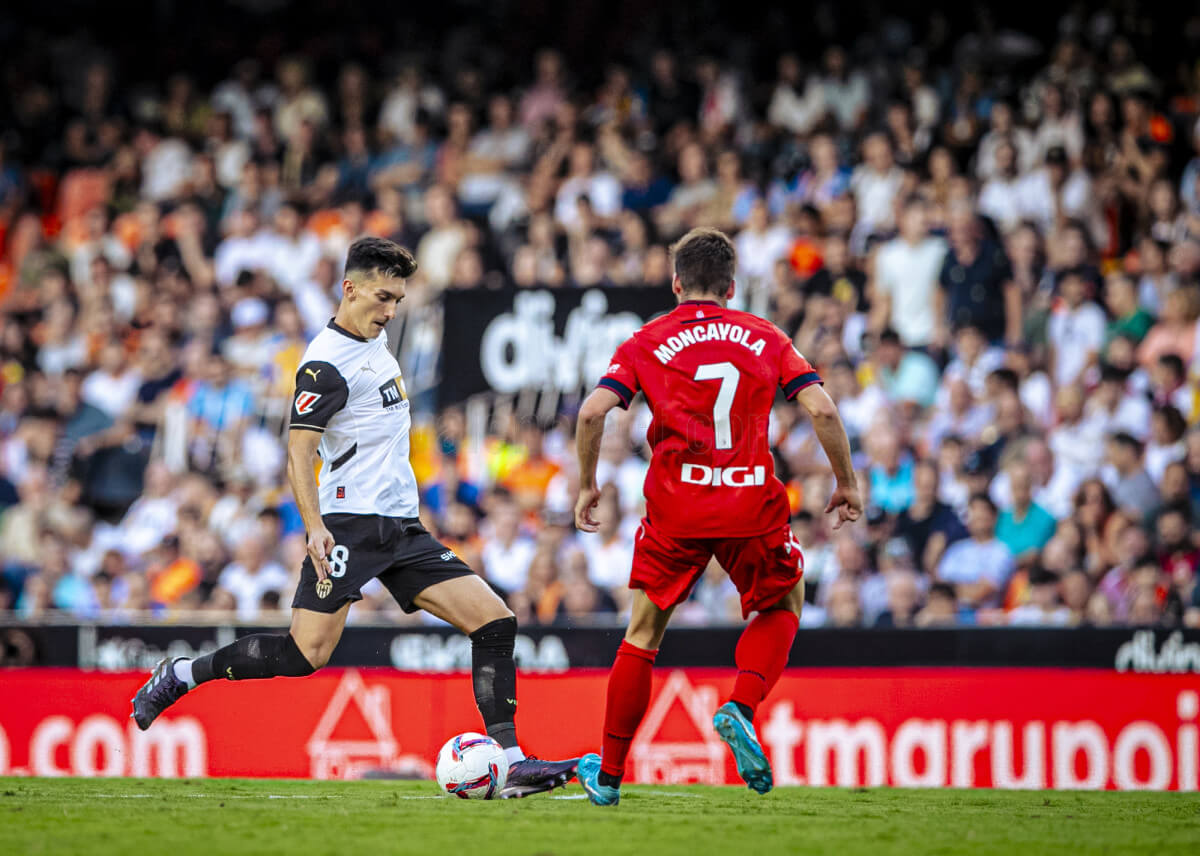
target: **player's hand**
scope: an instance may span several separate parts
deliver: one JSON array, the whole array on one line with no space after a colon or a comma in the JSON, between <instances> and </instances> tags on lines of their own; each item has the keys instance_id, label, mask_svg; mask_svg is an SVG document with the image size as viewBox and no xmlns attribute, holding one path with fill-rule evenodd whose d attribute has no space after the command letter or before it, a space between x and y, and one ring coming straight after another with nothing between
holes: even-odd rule
<instances>
[{"instance_id":1,"label":"player's hand","mask_svg":"<svg viewBox=\"0 0 1200 856\"><path fill-rule=\"evenodd\" d=\"M578 530L588 532L597 532L600 524L593 518L593 511L597 507L601 492L597 487L591 488L581 488L575 509L575 523Z\"/></svg>"},{"instance_id":2,"label":"player's hand","mask_svg":"<svg viewBox=\"0 0 1200 856\"><path fill-rule=\"evenodd\" d=\"M330 574L331 569L328 562L328 557L335 545L335 541L332 535L324 526L320 526L309 534L307 542L307 552L312 561L319 580L325 580Z\"/></svg>"},{"instance_id":3,"label":"player's hand","mask_svg":"<svg viewBox=\"0 0 1200 856\"><path fill-rule=\"evenodd\" d=\"M835 530L840 528L844 523L857 521L863 512L863 501L856 486L846 486L838 484L825 510L826 514L836 512L838 517L832 528Z\"/></svg>"}]
</instances>

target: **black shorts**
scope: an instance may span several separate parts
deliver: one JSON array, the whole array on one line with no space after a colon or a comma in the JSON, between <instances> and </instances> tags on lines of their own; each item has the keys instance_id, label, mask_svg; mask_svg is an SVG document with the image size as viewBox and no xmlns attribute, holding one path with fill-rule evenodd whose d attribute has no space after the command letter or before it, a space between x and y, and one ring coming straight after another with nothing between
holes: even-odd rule
<instances>
[{"instance_id":1,"label":"black shorts","mask_svg":"<svg viewBox=\"0 0 1200 856\"><path fill-rule=\"evenodd\" d=\"M376 576L408 614L417 611L413 601L424 589L442 581L473 574L472 570L452 551L434 538L417 519L353 514L329 514L321 517L336 543L328 558L331 574L325 581L319 581L311 557L305 557L292 607L333 614L346 603L361 600L360 588Z\"/></svg>"}]
</instances>

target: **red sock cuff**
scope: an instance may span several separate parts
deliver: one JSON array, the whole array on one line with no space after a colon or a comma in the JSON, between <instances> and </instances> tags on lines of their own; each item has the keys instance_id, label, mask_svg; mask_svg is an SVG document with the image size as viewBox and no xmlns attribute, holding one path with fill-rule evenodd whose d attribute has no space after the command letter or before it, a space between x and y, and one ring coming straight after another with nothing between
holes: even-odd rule
<instances>
[{"instance_id":1,"label":"red sock cuff","mask_svg":"<svg viewBox=\"0 0 1200 856\"><path fill-rule=\"evenodd\" d=\"M626 640L622 640L617 652L617 656L624 655L630 656L641 659L653 664L658 653L657 649L651 650L643 649L632 644Z\"/></svg>"}]
</instances>

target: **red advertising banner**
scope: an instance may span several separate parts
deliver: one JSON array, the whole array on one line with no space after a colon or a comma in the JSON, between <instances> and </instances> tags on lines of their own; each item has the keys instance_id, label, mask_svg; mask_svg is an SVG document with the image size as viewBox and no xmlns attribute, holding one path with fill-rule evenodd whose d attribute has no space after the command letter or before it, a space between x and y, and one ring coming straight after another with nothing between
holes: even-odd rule
<instances>
[{"instance_id":1,"label":"red advertising banner","mask_svg":"<svg viewBox=\"0 0 1200 856\"><path fill-rule=\"evenodd\" d=\"M758 713L757 731L772 760L777 784L1197 790L1200 777L1200 676L1123 674L1103 671L1036 669L880 669L789 670ZM374 769L429 776L435 751L453 733L480 728L467 675L407 675L384 669L326 670L307 678L213 684L185 697L144 734L128 719L129 699L146 676L56 669L0 671L0 775L356 777ZM667 783L738 783L732 760L709 726L712 712L732 686L732 672L720 670L659 670L646 720L631 750L628 781ZM524 747L544 757L564 757L599 748L607 674L599 670L579 670L553 676L522 676L518 724Z\"/></svg>"}]
</instances>

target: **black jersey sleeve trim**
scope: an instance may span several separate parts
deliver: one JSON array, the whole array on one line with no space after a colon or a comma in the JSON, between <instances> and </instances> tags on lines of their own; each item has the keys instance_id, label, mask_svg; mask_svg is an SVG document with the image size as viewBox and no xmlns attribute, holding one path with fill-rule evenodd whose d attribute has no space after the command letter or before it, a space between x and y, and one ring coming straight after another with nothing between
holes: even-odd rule
<instances>
[{"instance_id":1,"label":"black jersey sleeve trim","mask_svg":"<svg viewBox=\"0 0 1200 856\"><path fill-rule=\"evenodd\" d=\"M331 473L342 467L354 457L358 450L358 446L356 442L344 453L331 462L329 468Z\"/></svg>"},{"instance_id":2,"label":"black jersey sleeve trim","mask_svg":"<svg viewBox=\"0 0 1200 856\"><path fill-rule=\"evenodd\" d=\"M628 387L616 380L608 377L603 377L598 383L598 387L606 388L616 394L621 400L623 409L627 409L632 401L633 393Z\"/></svg>"},{"instance_id":3,"label":"black jersey sleeve trim","mask_svg":"<svg viewBox=\"0 0 1200 856\"><path fill-rule=\"evenodd\" d=\"M290 415L291 427L305 426L322 430L334 415L344 407L348 400L348 384L333 364L325 361L309 361L300 366L295 377L295 390Z\"/></svg>"},{"instance_id":4,"label":"black jersey sleeve trim","mask_svg":"<svg viewBox=\"0 0 1200 856\"><path fill-rule=\"evenodd\" d=\"M324 433L325 429L323 427L298 423L291 423L289 426L290 429L314 431L320 433Z\"/></svg>"},{"instance_id":5,"label":"black jersey sleeve trim","mask_svg":"<svg viewBox=\"0 0 1200 856\"><path fill-rule=\"evenodd\" d=\"M793 399L801 390L814 384L824 383L818 373L813 371L798 376L790 381L783 387L785 396L789 400Z\"/></svg>"}]
</instances>

